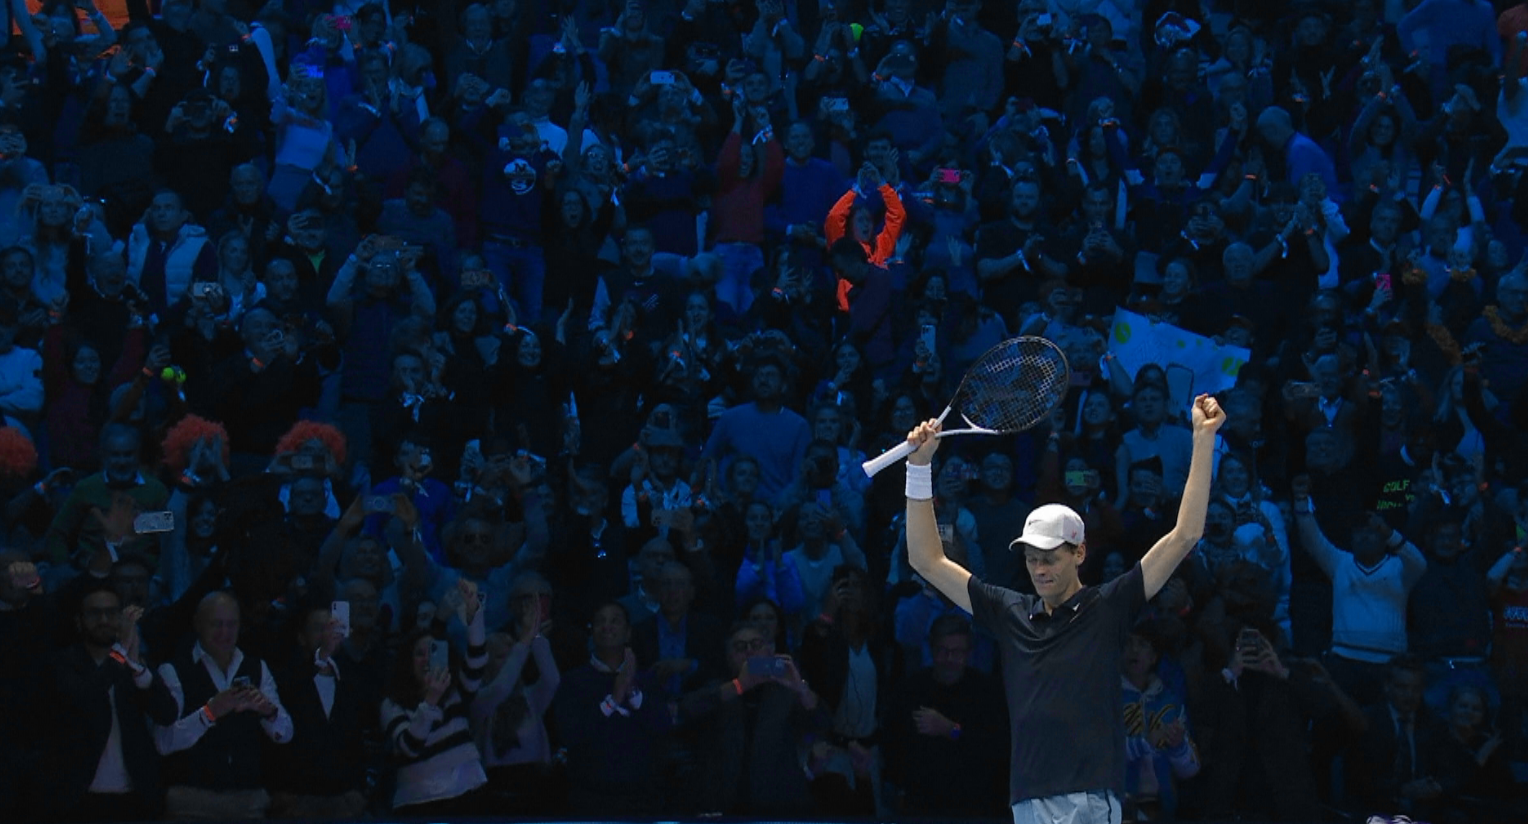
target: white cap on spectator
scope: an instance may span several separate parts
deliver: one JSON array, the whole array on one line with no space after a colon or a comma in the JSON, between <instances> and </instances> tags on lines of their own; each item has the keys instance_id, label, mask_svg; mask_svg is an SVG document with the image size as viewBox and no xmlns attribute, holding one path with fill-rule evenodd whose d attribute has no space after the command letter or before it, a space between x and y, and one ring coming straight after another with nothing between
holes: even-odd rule
<instances>
[{"instance_id":1,"label":"white cap on spectator","mask_svg":"<svg viewBox=\"0 0 1528 824\"><path fill-rule=\"evenodd\" d=\"M1059 504L1050 504L1036 508L1027 517L1022 535L1009 544L1011 549L1029 546L1042 550L1053 550L1065 543L1076 546L1084 543L1084 523L1078 514L1069 507Z\"/></svg>"}]
</instances>

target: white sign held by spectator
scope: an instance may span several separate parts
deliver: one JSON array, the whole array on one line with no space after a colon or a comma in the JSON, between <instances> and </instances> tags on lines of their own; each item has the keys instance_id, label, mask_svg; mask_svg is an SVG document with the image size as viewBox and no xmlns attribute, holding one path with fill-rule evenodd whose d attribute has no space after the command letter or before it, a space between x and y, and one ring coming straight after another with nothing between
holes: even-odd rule
<instances>
[{"instance_id":1,"label":"white sign held by spectator","mask_svg":"<svg viewBox=\"0 0 1528 824\"><path fill-rule=\"evenodd\" d=\"M1107 346L1133 380L1143 366L1154 363L1165 368L1175 364L1193 372L1192 393L1217 393L1234 386L1239 369L1251 356L1247 348L1220 344L1213 340L1166 323L1154 322L1146 316L1118 307L1113 320Z\"/></svg>"}]
</instances>

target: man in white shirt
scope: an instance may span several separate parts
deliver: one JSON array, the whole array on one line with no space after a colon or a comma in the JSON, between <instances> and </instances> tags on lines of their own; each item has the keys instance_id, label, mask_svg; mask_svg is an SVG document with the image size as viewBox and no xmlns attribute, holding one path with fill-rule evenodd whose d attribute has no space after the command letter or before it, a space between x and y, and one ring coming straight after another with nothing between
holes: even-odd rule
<instances>
[{"instance_id":1,"label":"man in white shirt","mask_svg":"<svg viewBox=\"0 0 1528 824\"><path fill-rule=\"evenodd\" d=\"M1166 389L1154 383L1142 383L1134 392L1131 407L1137 426L1124 434L1116 459L1119 482L1118 505L1122 509L1128 504L1128 485L1131 466L1155 457L1161 459L1163 486L1169 497L1178 498L1184 493L1192 449L1191 431L1168 420L1167 395Z\"/></svg>"},{"instance_id":2,"label":"man in white shirt","mask_svg":"<svg viewBox=\"0 0 1528 824\"><path fill-rule=\"evenodd\" d=\"M46 773L55 781L48 795L60 820L149 821L157 817L162 799L158 760L145 718L167 725L176 721L175 702L163 681L141 662L137 623L143 612L142 607L126 607L111 585L102 580L85 589L75 621L82 641L54 656L49 700L55 702L53 741Z\"/></svg>"},{"instance_id":3,"label":"man in white shirt","mask_svg":"<svg viewBox=\"0 0 1528 824\"><path fill-rule=\"evenodd\" d=\"M237 648L241 609L232 595L216 591L202 599L193 621L198 640L191 650L160 666L159 673L174 699L179 721L155 728L156 747L164 756L167 785L166 816L170 820L209 819L239 820L263 818L271 802L261 774L261 734L279 745L292 740L293 722L280 702L276 681L263 661Z\"/></svg>"},{"instance_id":4,"label":"man in white shirt","mask_svg":"<svg viewBox=\"0 0 1528 824\"><path fill-rule=\"evenodd\" d=\"M348 664L342 668L335 652L348 633L349 602L345 601L345 622L337 618L329 603L313 603L302 608L296 647L277 678L285 704L293 719L293 741L284 749L278 763L271 764L267 782L272 791L271 818L304 820L353 819L365 811L364 781L369 761L364 744L368 731L375 732L379 721L379 701L366 680L363 668Z\"/></svg>"}]
</instances>

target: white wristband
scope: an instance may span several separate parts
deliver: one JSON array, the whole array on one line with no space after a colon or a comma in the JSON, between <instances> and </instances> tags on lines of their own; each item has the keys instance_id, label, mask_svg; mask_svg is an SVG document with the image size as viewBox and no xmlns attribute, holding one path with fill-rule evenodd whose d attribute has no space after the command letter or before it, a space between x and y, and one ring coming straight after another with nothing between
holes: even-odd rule
<instances>
[{"instance_id":1,"label":"white wristband","mask_svg":"<svg viewBox=\"0 0 1528 824\"><path fill-rule=\"evenodd\" d=\"M906 475L905 496L912 500L931 500L934 496L931 464L917 465L909 463L906 466Z\"/></svg>"}]
</instances>

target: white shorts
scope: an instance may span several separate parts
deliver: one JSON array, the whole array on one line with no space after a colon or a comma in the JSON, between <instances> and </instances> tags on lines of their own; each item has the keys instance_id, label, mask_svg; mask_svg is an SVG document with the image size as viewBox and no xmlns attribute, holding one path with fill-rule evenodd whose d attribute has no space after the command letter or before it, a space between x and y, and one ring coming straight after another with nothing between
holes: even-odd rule
<instances>
[{"instance_id":1,"label":"white shorts","mask_svg":"<svg viewBox=\"0 0 1528 824\"><path fill-rule=\"evenodd\" d=\"M1122 810L1120 803L1111 790L1110 791L1079 792L1021 801L1012 805L1015 824L1121 824Z\"/></svg>"}]
</instances>

